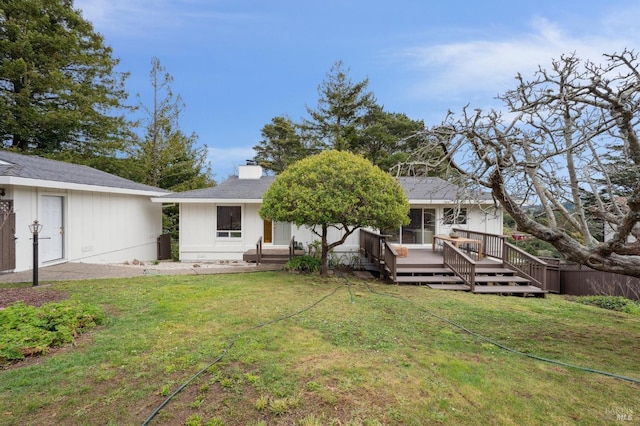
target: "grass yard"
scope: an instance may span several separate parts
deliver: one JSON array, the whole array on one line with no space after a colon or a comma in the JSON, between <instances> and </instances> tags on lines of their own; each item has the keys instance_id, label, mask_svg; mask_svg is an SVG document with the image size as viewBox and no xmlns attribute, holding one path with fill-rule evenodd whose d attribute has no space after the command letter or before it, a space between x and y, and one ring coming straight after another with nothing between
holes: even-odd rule
<instances>
[{"instance_id":1,"label":"grass yard","mask_svg":"<svg viewBox=\"0 0 640 426\"><path fill-rule=\"evenodd\" d=\"M520 352L640 380L640 317L575 303L551 294L547 299L488 296L430 290L424 287L387 285L372 281L271 272L248 274L193 276L147 276L142 278L58 283L50 286L83 302L101 306L107 313L107 323L78 338L75 345L0 370L0 425L139 425L148 420L150 425L421 425L431 424L568 425L634 424L640 421L640 383L538 360L502 349L478 336L483 336ZM192 378L190 383L151 418L163 401ZM459 324L478 335L470 334L443 319Z\"/></svg>"}]
</instances>

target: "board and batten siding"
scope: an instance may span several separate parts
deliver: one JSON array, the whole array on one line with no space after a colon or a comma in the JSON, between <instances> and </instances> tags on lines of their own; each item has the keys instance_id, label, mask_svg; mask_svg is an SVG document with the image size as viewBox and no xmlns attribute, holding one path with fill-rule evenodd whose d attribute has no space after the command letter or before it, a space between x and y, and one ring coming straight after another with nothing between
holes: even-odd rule
<instances>
[{"instance_id":1,"label":"board and batten siding","mask_svg":"<svg viewBox=\"0 0 640 426\"><path fill-rule=\"evenodd\" d=\"M157 259L157 238L162 232L162 205L149 202L149 196L44 188L26 187L13 187L12 194L16 216L16 272L32 269L33 239L28 227L35 220L41 220L41 196L62 197L63 235L63 247L62 258L54 260L47 264L66 262L107 263L118 263L135 259L146 261Z\"/></svg>"},{"instance_id":2,"label":"board and batten siding","mask_svg":"<svg viewBox=\"0 0 640 426\"><path fill-rule=\"evenodd\" d=\"M262 234L262 222L257 213L259 205L241 203L237 204L218 204L222 205L232 205L241 207L242 221L242 236L238 238L218 238L216 233L217 225L217 203L180 203L180 239L179 243L180 251L179 255L180 261L196 261L241 260L244 252L251 248L255 248L256 242Z\"/></svg>"},{"instance_id":3,"label":"board and batten siding","mask_svg":"<svg viewBox=\"0 0 640 426\"><path fill-rule=\"evenodd\" d=\"M258 240L263 234L263 222L258 213L260 205L244 203L237 204L191 203L180 203L180 261L198 261L241 260L244 252L255 248ZM217 238L216 233L216 217L218 205L240 205L242 209L242 238ZM292 224L291 235L306 248L310 243L320 238L305 226L299 228ZM357 232L350 236L344 244L336 248L336 254L359 253L359 237ZM329 242L339 239L341 234L338 230L331 228L329 234ZM265 244L265 249L273 245Z\"/></svg>"}]
</instances>

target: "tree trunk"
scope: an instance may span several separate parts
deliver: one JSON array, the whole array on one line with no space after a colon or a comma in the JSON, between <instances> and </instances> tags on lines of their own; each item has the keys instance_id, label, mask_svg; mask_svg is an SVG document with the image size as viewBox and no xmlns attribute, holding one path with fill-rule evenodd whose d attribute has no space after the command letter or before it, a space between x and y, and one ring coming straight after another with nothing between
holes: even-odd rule
<instances>
[{"instance_id":1,"label":"tree trunk","mask_svg":"<svg viewBox=\"0 0 640 426\"><path fill-rule=\"evenodd\" d=\"M328 239L328 225L322 225L321 246L321 276L328 276L329 269L328 258L329 250L328 243L327 239Z\"/></svg>"}]
</instances>

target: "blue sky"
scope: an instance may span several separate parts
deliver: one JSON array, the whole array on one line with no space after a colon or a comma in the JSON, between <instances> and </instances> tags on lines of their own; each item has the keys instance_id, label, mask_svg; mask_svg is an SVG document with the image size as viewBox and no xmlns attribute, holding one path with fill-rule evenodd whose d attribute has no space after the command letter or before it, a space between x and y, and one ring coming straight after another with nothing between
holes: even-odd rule
<instances>
[{"instance_id":1,"label":"blue sky","mask_svg":"<svg viewBox=\"0 0 640 426\"><path fill-rule=\"evenodd\" d=\"M200 143L208 146L214 179L222 181L255 153L252 149L260 140L260 129L275 116L286 115L296 121L306 116L306 106L316 107L318 98L317 88L335 61L342 60L354 82L369 78L369 88L387 111L406 113L410 118L423 120L427 126L438 124L449 110L458 111L466 104L483 108L495 106L494 96L514 87L516 72L531 77L539 65L545 66L563 53L570 53L599 62L602 54L640 47L640 5L637 1L543 0L525 2L503 1L464 1L398 0L394 1L364 0L76 0L75 5L103 36L120 62L119 71L131 72L127 85L133 104L137 93L149 105L151 96L149 77L151 58L156 56L174 78L172 88L187 104L179 124L184 133L198 133Z\"/></svg>"}]
</instances>

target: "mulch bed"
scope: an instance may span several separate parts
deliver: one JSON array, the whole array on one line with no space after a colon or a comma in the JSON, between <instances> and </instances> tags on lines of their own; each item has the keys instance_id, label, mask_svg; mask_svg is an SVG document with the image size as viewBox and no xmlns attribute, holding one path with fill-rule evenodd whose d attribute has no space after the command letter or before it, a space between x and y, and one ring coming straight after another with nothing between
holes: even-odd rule
<instances>
[{"instance_id":1,"label":"mulch bed","mask_svg":"<svg viewBox=\"0 0 640 426\"><path fill-rule=\"evenodd\" d=\"M15 302L22 301L27 305L40 306L46 303L64 300L70 296L67 293L60 291L48 289L29 287L22 287L18 288L6 288L0 289L0 310Z\"/></svg>"}]
</instances>

